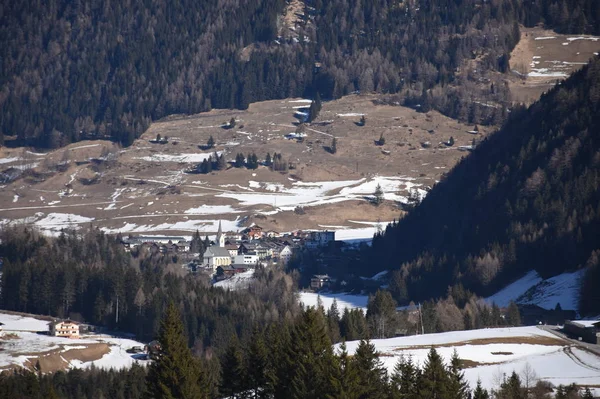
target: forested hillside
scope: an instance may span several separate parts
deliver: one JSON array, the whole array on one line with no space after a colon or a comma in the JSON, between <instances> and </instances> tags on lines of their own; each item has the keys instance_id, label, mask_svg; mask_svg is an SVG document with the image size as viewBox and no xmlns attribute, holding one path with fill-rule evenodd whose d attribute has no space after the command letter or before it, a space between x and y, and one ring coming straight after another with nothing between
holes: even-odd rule
<instances>
[{"instance_id":1,"label":"forested hillside","mask_svg":"<svg viewBox=\"0 0 600 399\"><path fill-rule=\"evenodd\" d=\"M395 269L390 287L400 302L445 295L448 287L459 283L482 296L488 295L533 268L546 277L587 266L588 272L583 284L580 312L585 313L600 311L600 298L595 287L599 280L600 192L600 61L597 56L591 63L545 95L528 109L515 109L501 130L482 143L439 182L421 204L396 225L388 227L384 235L374 237L370 267Z\"/></svg>"},{"instance_id":2,"label":"forested hillside","mask_svg":"<svg viewBox=\"0 0 600 399\"><path fill-rule=\"evenodd\" d=\"M465 59L477 59L481 68L505 71L508 67L510 51L518 40L518 22L533 24L544 22L563 31L577 33L599 33L600 5L592 0L538 1L532 4L518 0L505 0L496 2L435 0L431 1L307 0L294 36L280 36L285 0L251 0L242 2L209 0L197 1L109 2L53 0L45 1L26 0L2 4L0 10L0 144L5 135L18 136L12 143L52 148L85 138L109 138L128 145L154 120L173 113L194 113L215 108L245 108L253 101L314 94L317 89L325 98L338 97L356 90L389 93L403 92L409 104L421 103L423 111L432 105L449 115L473 121L498 122L504 117L505 107L478 110L456 87L459 68ZM501 103L507 102L507 92L499 86L479 93ZM438 86L435 94L426 90Z\"/></svg>"},{"instance_id":3,"label":"forested hillside","mask_svg":"<svg viewBox=\"0 0 600 399\"><path fill-rule=\"evenodd\" d=\"M71 318L116 330L134 333L141 340L151 341L157 334L161 317L167 303L173 300L182 311L188 344L200 353L209 348L218 351L224 348L233 334L243 339L251 334L255 326L292 318L300 311L291 277L275 270L256 272L256 281L251 290L232 292L214 288L204 279L196 277L172 262L171 256L147 253L133 257L123 251L121 242L96 230L90 230L79 236L72 232L56 238L46 238L35 231L19 227L4 227L0 233L0 256L5 261L2 271L0 305L2 309Z\"/></svg>"}]
</instances>

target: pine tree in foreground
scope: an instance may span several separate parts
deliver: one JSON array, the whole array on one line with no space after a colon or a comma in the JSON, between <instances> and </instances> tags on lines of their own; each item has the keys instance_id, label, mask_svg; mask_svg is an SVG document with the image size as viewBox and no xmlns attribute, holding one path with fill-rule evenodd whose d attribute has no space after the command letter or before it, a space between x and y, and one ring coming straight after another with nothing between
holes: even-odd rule
<instances>
[{"instance_id":1,"label":"pine tree in foreground","mask_svg":"<svg viewBox=\"0 0 600 399\"><path fill-rule=\"evenodd\" d=\"M264 333L256 328L251 338L247 352L247 357L246 368L247 372L248 388L252 393L250 397L256 399L268 398L272 397L275 376L269 360L269 350L265 341Z\"/></svg>"},{"instance_id":2,"label":"pine tree in foreground","mask_svg":"<svg viewBox=\"0 0 600 399\"><path fill-rule=\"evenodd\" d=\"M332 392L327 398L332 399L342 398L349 399L360 399L360 380L355 366L351 358L348 354L345 343L341 343L339 350L339 354L337 356L337 366L331 378Z\"/></svg>"},{"instance_id":3,"label":"pine tree in foreground","mask_svg":"<svg viewBox=\"0 0 600 399\"><path fill-rule=\"evenodd\" d=\"M391 378L392 396L395 399L418 399L418 394L417 386L420 370L413 362L411 357L406 358L402 355L396 364Z\"/></svg>"},{"instance_id":4,"label":"pine tree in foreground","mask_svg":"<svg viewBox=\"0 0 600 399\"><path fill-rule=\"evenodd\" d=\"M483 388L481 384L481 380L478 379L476 387L474 391L473 392L473 399L489 399L489 393Z\"/></svg>"},{"instance_id":5,"label":"pine tree in foreground","mask_svg":"<svg viewBox=\"0 0 600 399\"><path fill-rule=\"evenodd\" d=\"M175 306L171 301L162 320L158 340L161 346L161 353L158 359L153 362L149 368L147 379L148 396L152 398L163 399L179 398L186 399L208 398L207 387L199 360L194 358L188 346L183 330L183 325L180 314Z\"/></svg>"},{"instance_id":6,"label":"pine tree in foreground","mask_svg":"<svg viewBox=\"0 0 600 399\"><path fill-rule=\"evenodd\" d=\"M432 347L429 352L423 368L419 382L419 394L421 398L440 399L444 399L448 397L448 391L449 377L443 363L442 359L436 350Z\"/></svg>"},{"instance_id":7,"label":"pine tree in foreground","mask_svg":"<svg viewBox=\"0 0 600 399\"><path fill-rule=\"evenodd\" d=\"M309 307L304 313L301 320L292 331L291 343L287 360L287 365L291 380L289 387L291 391L284 397L295 398L325 398L332 393L331 378L335 365L335 361L330 339L327 333L326 321L321 311Z\"/></svg>"},{"instance_id":8,"label":"pine tree in foreground","mask_svg":"<svg viewBox=\"0 0 600 399\"><path fill-rule=\"evenodd\" d=\"M458 356L458 353L455 348L448 369L449 380L448 389L448 399L461 399L469 397L470 395L468 384L465 380L462 370L461 360Z\"/></svg>"},{"instance_id":9,"label":"pine tree in foreground","mask_svg":"<svg viewBox=\"0 0 600 399\"><path fill-rule=\"evenodd\" d=\"M244 390L245 372L243 354L238 341L237 336L233 335L223 358L221 366L220 393L227 397L238 398L237 394L238 394Z\"/></svg>"},{"instance_id":10,"label":"pine tree in foreground","mask_svg":"<svg viewBox=\"0 0 600 399\"><path fill-rule=\"evenodd\" d=\"M358 373L360 384L360 398L368 399L387 398L388 389L388 383L387 370L379 358L374 345L369 341L361 340L353 358L352 361Z\"/></svg>"}]
</instances>

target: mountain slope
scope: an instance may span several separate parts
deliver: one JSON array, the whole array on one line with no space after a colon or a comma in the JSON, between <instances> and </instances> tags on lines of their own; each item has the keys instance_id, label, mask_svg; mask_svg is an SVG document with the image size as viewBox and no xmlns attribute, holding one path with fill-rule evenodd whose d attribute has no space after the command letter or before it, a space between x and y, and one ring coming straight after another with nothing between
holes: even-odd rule
<instances>
[{"instance_id":1,"label":"mountain slope","mask_svg":"<svg viewBox=\"0 0 600 399\"><path fill-rule=\"evenodd\" d=\"M459 283L481 295L488 295L533 268L544 278L587 265L597 271L600 228L600 62L597 56L591 63L545 95L528 109L515 110L503 128L484 142L448 174L415 210L397 224L388 228L384 236L375 237L372 250L378 266L402 270L391 278L399 301L444 295L448 286Z\"/></svg>"},{"instance_id":2,"label":"mountain slope","mask_svg":"<svg viewBox=\"0 0 600 399\"><path fill-rule=\"evenodd\" d=\"M55 148L81 139L109 138L128 145L146 129L151 121L175 113L196 113L214 108L246 108L250 102L314 94L316 89L325 97L338 98L353 91L393 93L406 89L419 101L429 102L427 89L437 86L444 90L455 81L466 60L478 61L478 70L506 70L510 51L519 39L519 22L531 25L541 22L572 33L596 33L600 6L593 0L542 0L533 5L517 0L487 2L478 0L450 1L399 2L395 0L342 0L293 2L294 17L285 16L285 0L227 0L129 1L126 5L88 0L73 1L61 0L4 2L0 14L0 145L4 135L17 137L16 144ZM464 93L446 93L437 99L451 104L437 107L452 116L484 114L478 120L501 120L506 108L479 107ZM482 84L494 102L507 103L506 89L497 85L490 90Z\"/></svg>"}]
</instances>

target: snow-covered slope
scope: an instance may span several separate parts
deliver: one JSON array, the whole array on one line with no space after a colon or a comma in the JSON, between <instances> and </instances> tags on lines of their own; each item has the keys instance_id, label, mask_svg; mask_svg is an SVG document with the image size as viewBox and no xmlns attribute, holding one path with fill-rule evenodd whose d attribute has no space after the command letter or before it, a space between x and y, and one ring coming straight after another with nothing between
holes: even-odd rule
<instances>
[{"instance_id":1,"label":"snow-covered slope","mask_svg":"<svg viewBox=\"0 0 600 399\"><path fill-rule=\"evenodd\" d=\"M355 308L359 308L366 312L368 301L368 295L355 295L344 293L321 293L301 292L299 295L301 304L306 307L317 307L319 297L325 309L329 309L335 299L337 302L338 309L342 312L346 308L352 309Z\"/></svg>"},{"instance_id":2,"label":"snow-covered slope","mask_svg":"<svg viewBox=\"0 0 600 399\"><path fill-rule=\"evenodd\" d=\"M219 281L213 284L213 286L222 288L226 290L228 289L234 291L234 290L247 288L250 283L254 280L254 269L250 269L245 272L237 274L228 279Z\"/></svg>"},{"instance_id":3,"label":"snow-covered slope","mask_svg":"<svg viewBox=\"0 0 600 399\"><path fill-rule=\"evenodd\" d=\"M130 354L125 351L135 346L144 346L144 344L130 339L94 335L84 336L80 339L72 339L50 336L44 333L48 331L48 322L29 317L19 316L0 313L0 323L4 323L0 339L0 369L15 366L21 366L26 367L28 363L34 363L40 357L59 353L57 364L64 362L64 366L71 368L87 368L92 366L109 369L113 368L118 369L131 367L134 363L145 364L146 360L139 359L139 355ZM99 344L105 344L109 349L95 360L85 362L78 359L78 355L66 356L67 351L72 354L80 350L82 358L89 358L94 349L88 349Z\"/></svg>"},{"instance_id":4,"label":"snow-covered slope","mask_svg":"<svg viewBox=\"0 0 600 399\"><path fill-rule=\"evenodd\" d=\"M589 385L600 385L600 357L574 347L550 333L535 327L519 327L515 328L484 329L375 340L371 341L382 356L380 357L390 374L401 355L411 356L414 362L423 365L429 350L433 345L447 363L456 348L460 359L467 360L473 367L465 369L465 377L473 388L479 378L486 389L497 388L503 376L515 372L520 373L527 363L534 369L539 379L547 380L555 385L575 383ZM358 346L359 340L346 343L349 354L353 354Z\"/></svg>"},{"instance_id":5,"label":"snow-covered slope","mask_svg":"<svg viewBox=\"0 0 600 399\"><path fill-rule=\"evenodd\" d=\"M579 281L583 274L584 270L580 270L572 273L564 273L548 279L544 281L536 271L530 271L526 275L507 286L495 294L485 299L490 303L495 303L501 307L508 306L509 302L512 300L520 304L534 304L546 309L554 309L558 302L564 310L578 310L577 301L579 294Z\"/></svg>"}]
</instances>

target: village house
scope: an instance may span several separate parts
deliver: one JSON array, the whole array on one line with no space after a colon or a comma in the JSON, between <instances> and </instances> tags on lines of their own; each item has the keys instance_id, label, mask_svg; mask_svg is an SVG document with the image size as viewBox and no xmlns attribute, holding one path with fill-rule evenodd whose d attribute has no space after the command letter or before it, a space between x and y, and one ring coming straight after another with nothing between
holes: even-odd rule
<instances>
[{"instance_id":1,"label":"village house","mask_svg":"<svg viewBox=\"0 0 600 399\"><path fill-rule=\"evenodd\" d=\"M264 235L269 238L277 238L281 236L281 234L280 233L276 231L270 230L271 231L267 231Z\"/></svg>"},{"instance_id":2,"label":"village house","mask_svg":"<svg viewBox=\"0 0 600 399\"><path fill-rule=\"evenodd\" d=\"M311 283L310 285L311 289L315 290L319 290L324 288L328 288L330 285L330 277L327 275L314 275L311 279Z\"/></svg>"},{"instance_id":3,"label":"village house","mask_svg":"<svg viewBox=\"0 0 600 399\"><path fill-rule=\"evenodd\" d=\"M73 338L79 338L80 334L80 329L79 324L75 322L70 320L65 320L61 321L57 320L49 323L49 329L50 335L58 337Z\"/></svg>"},{"instance_id":4,"label":"village house","mask_svg":"<svg viewBox=\"0 0 600 399\"><path fill-rule=\"evenodd\" d=\"M203 259L203 264L211 269L215 271L218 266L227 266L231 265L231 257L229 252L226 248L222 247L215 246L211 246L205 251Z\"/></svg>"},{"instance_id":5,"label":"village house","mask_svg":"<svg viewBox=\"0 0 600 399\"><path fill-rule=\"evenodd\" d=\"M225 233L225 239L226 243L228 242L232 244L240 242L243 240L243 234L238 232L229 232Z\"/></svg>"},{"instance_id":6,"label":"village house","mask_svg":"<svg viewBox=\"0 0 600 399\"><path fill-rule=\"evenodd\" d=\"M260 226L256 225L254 225L245 230L246 235L247 235L250 240L257 240L263 238L263 230Z\"/></svg>"},{"instance_id":7,"label":"village house","mask_svg":"<svg viewBox=\"0 0 600 399\"><path fill-rule=\"evenodd\" d=\"M313 249L319 247L326 246L330 243L335 241L335 231L314 231L316 232L311 232L306 242L305 243L305 247Z\"/></svg>"},{"instance_id":8,"label":"village house","mask_svg":"<svg viewBox=\"0 0 600 399\"><path fill-rule=\"evenodd\" d=\"M184 240L179 240L177 243L177 245L180 251L187 252L189 252L191 248L190 249L191 242Z\"/></svg>"},{"instance_id":9,"label":"village house","mask_svg":"<svg viewBox=\"0 0 600 399\"><path fill-rule=\"evenodd\" d=\"M267 245L263 245L259 243L241 243L238 249L238 255L247 254L256 254L262 262L262 260L270 259L273 254L272 248L268 247Z\"/></svg>"},{"instance_id":10,"label":"village house","mask_svg":"<svg viewBox=\"0 0 600 399\"><path fill-rule=\"evenodd\" d=\"M228 266L221 266L217 267L216 274L215 280L220 281L233 276L233 275L247 271L250 268L246 265L237 264L233 264Z\"/></svg>"},{"instance_id":11,"label":"village house","mask_svg":"<svg viewBox=\"0 0 600 399\"><path fill-rule=\"evenodd\" d=\"M292 248L288 245L284 245L282 249L278 251L276 258L278 263L284 264L284 265L288 263L291 258L293 254Z\"/></svg>"},{"instance_id":12,"label":"village house","mask_svg":"<svg viewBox=\"0 0 600 399\"><path fill-rule=\"evenodd\" d=\"M228 250L233 262L233 258L238 255L238 250L239 246L235 244L226 244L225 247Z\"/></svg>"},{"instance_id":13,"label":"village house","mask_svg":"<svg viewBox=\"0 0 600 399\"><path fill-rule=\"evenodd\" d=\"M255 266L259 262L259 258L258 255L250 253L246 253L248 254L244 254L236 255L234 258L234 262L232 263L239 265L246 265Z\"/></svg>"}]
</instances>

